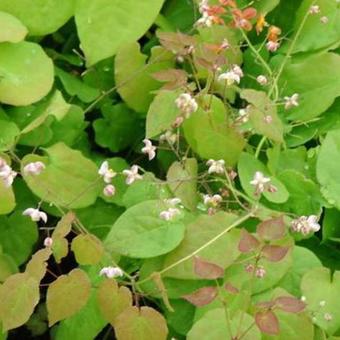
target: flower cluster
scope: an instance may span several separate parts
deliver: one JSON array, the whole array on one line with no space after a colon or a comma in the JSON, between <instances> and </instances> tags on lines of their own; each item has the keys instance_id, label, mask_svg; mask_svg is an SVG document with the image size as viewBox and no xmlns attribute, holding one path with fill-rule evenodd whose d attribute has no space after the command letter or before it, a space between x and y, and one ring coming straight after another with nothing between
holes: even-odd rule
<instances>
[{"instance_id":1,"label":"flower cluster","mask_svg":"<svg viewBox=\"0 0 340 340\"><path fill-rule=\"evenodd\" d=\"M225 9L223 7L219 6L209 6L208 1L209 0L202 0L199 5L199 12L200 12L202 16L197 20L196 25L196 26L201 27L210 27L215 24L223 24L224 22L222 18L219 16L225 13Z\"/></svg>"},{"instance_id":2,"label":"flower cluster","mask_svg":"<svg viewBox=\"0 0 340 340\"><path fill-rule=\"evenodd\" d=\"M318 217L314 215L309 215L311 216L302 216L297 219L294 219L291 223L291 229L295 232L305 235L316 232L320 230L320 226L318 223Z\"/></svg>"},{"instance_id":3,"label":"flower cluster","mask_svg":"<svg viewBox=\"0 0 340 340\"><path fill-rule=\"evenodd\" d=\"M170 206L169 207L168 209L160 212L159 217L164 220L168 221L173 219L176 216L180 214L180 210L175 206L178 206L181 202L182 201L178 198L174 198L170 199L167 199L164 201L166 205Z\"/></svg>"},{"instance_id":4,"label":"flower cluster","mask_svg":"<svg viewBox=\"0 0 340 340\"><path fill-rule=\"evenodd\" d=\"M0 158L0 178L3 182L6 188L10 187L13 183L14 179L17 175L18 174L14 171L12 169L7 163L4 159Z\"/></svg>"},{"instance_id":5,"label":"flower cluster","mask_svg":"<svg viewBox=\"0 0 340 340\"><path fill-rule=\"evenodd\" d=\"M191 115L193 113L197 111L198 109L198 105L195 99L188 93L183 93L179 95L179 96L175 101L175 103L179 109L180 109L184 116L185 117L179 116L178 119L181 118L181 122L177 122L178 127L182 123L184 119L188 119Z\"/></svg>"},{"instance_id":6,"label":"flower cluster","mask_svg":"<svg viewBox=\"0 0 340 340\"><path fill-rule=\"evenodd\" d=\"M203 200L204 204L208 206L217 207L222 201L223 200L221 195L217 194L213 195L209 195L207 194L203 196Z\"/></svg>"},{"instance_id":7,"label":"flower cluster","mask_svg":"<svg viewBox=\"0 0 340 340\"><path fill-rule=\"evenodd\" d=\"M101 165L99 169L98 174L102 177L104 181L107 185L105 186L103 190L103 194L108 197L110 197L114 195L116 190L115 191L115 187L111 184L112 180L117 174L110 168L109 169L109 165L107 161L104 161Z\"/></svg>"}]
</instances>

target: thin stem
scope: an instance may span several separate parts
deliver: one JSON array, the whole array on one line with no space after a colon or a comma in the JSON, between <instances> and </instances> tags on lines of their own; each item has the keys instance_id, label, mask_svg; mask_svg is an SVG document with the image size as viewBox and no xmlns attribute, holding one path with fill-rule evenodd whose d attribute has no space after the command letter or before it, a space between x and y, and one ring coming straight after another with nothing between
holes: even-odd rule
<instances>
[{"instance_id":1,"label":"thin stem","mask_svg":"<svg viewBox=\"0 0 340 340\"><path fill-rule=\"evenodd\" d=\"M262 148L267 139L266 136L263 136L260 141L256 149L255 156L255 158L258 158L260 154Z\"/></svg>"}]
</instances>

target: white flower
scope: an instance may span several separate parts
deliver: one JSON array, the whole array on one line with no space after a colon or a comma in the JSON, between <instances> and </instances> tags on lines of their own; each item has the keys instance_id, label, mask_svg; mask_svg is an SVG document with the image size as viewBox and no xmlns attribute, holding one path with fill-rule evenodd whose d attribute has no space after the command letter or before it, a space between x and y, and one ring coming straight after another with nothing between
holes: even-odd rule
<instances>
[{"instance_id":1,"label":"white flower","mask_svg":"<svg viewBox=\"0 0 340 340\"><path fill-rule=\"evenodd\" d=\"M224 164L225 166L225 161L223 160L218 160L216 161L212 159L209 159L206 164L209 166L208 173L210 174L214 173L219 174L223 174L225 170Z\"/></svg>"},{"instance_id":2,"label":"white flower","mask_svg":"<svg viewBox=\"0 0 340 340\"><path fill-rule=\"evenodd\" d=\"M44 240L44 246L49 248L52 247L53 243L53 239L50 237L46 237Z\"/></svg>"},{"instance_id":3,"label":"white flower","mask_svg":"<svg viewBox=\"0 0 340 340\"><path fill-rule=\"evenodd\" d=\"M175 206L181 203L181 199L179 198L172 198L170 199L166 199L165 202L167 204L174 207Z\"/></svg>"},{"instance_id":4,"label":"white flower","mask_svg":"<svg viewBox=\"0 0 340 340\"><path fill-rule=\"evenodd\" d=\"M268 183L270 182L270 178L266 177L265 177L263 173L259 171L256 171L253 180L249 183L255 187L255 194L258 195L264 192Z\"/></svg>"},{"instance_id":5,"label":"white flower","mask_svg":"<svg viewBox=\"0 0 340 340\"><path fill-rule=\"evenodd\" d=\"M211 196L207 194L203 196L203 200L205 205L210 205L214 207L218 206L222 201L222 196L221 196L217 194Z\"/></svg>"},{"instance_id":6,"label":"white flower","mask_svg":"<svg viewBox=\"0 0 340 340\"><path fill-rule=\"evenodd\" d=\"M176 133L172 133L172 131L168 130L165 133L160 136L159 140L162 142L166 141L170 144L172 145L176 143L177 139L177 135Z\"/></svg>"},{"instance_id":7,"label":"white flower","mask_svg":"<svg viewBox=\"0 0 340 340\"><path fill-rule=\"evenodd\" d=\"M124 170L123 173L127 178L126 179L126 183L127 185L131 185L134 181L141 179L142 179L142 177L139 173L138 175L138 170L139 170L137 165L133 165L130 170Z\"/></svg>"},{"instance_id":8,"label":"white flower","mask_svg":"<svg viewBox=\"0 0 340 340\"><path fill-rule=\"evenodd\" d=\"M256 79L259 84L263 86L267 85L268 83L268 79L263 75L259 75Z\"/></svg>"},{"instance_id":9,"label":"white flower","mask_svg":"<svg viewBox=\"0 0 340 340\"><path fill-rule=\"evenodd\" d=\"M285 103L285 109L287 110L292 108L295 107L299 106L299 101L298 103L299 98L299 94L295 93L291 96L292 97L286 96L284 97Z\"/></svg>"},{"instance_id":10,"label":"white flower","mask_svg":"<svg viewBox=\"0 0 340 340\"><path fill-rule=\"evenodd\" d=\"M244 75L242 69L237 65L232 65L231 69L228 71L219 75L218 80L220 82L226 82L227 85L230 86L234 84L235 83L239 84L241 79L243 76Z\"/></svg>"},{"instance_id":11,"label":"white flower","mask_svg":"<svg viewBox=\"0 0 340 340\"><path fill-rule=\"evenodd\" d=\"M0 178L3 182L6 188L10 187L13 183L14 179L17 175L18 174L14 171L12 169L6 162L6 161L0 158Z\"/></svg>"},{"instance_id":12,"label":"white flower","mask_svg":"<svg viewBox=\"0 0 340 340\"><path fill-rule=\"evenodd\" d=\"M103 194L108 197L110 197L114 195L116 191L115 187L111 184L109 184L105 186L103 190Z\"/></svg>"},{"instance_id":13,"label":"white flower","mask_svg":"<svg viewBox=\"0 0 340 340\"><path fill-rule=\"evenodd\" d=\"M264 267L262 266L258 266L255 271L255 276L258 278L262 278L266 275L266 271Z\"/></svg>"},{"instance_id":14,"label":"white flower","mask_svg":"<svg viewBox=\"0 0 340 340\"><path fill-rule=\"evenodd\" d=\"M46 213L39 210L40 209L28 208L23 213L23 215L28 216L30 216L31 220L35 222L37 222L41 220L46 223L47 221L47 215Z\"/></svg>"},{"instance_id":15,"label":"white flower","mask_svg":"<svg viewBox=\"0 0 340 340\"><path fill-rule=\"evenodd\" d=\"M179 96L175 101L175 103L180 110L185 114L185 118L189 118L191 114L192 113L197 111L198 109L198 105L195 99L188 93L183 93L179 95Z\"/></svg>"},{"instance_id":16,"label":"white flower","mask_svg":"<svg viewBox=\"0 0 340 340\"><path fill-rule=\"evenodd\" d=\"M249 113L247 108L245 109L240 109L238 113L239 113L239 120L243 123L244 123L248 122L249 118Z\"/></svg>"},{"instance_id":17,"label":"white flower","mask_svg":"<svg viewBox=\"0 0 340 340\"><path fill-rule=\"evenodd\" d=\"M327 24L329 21L328 17L327 16L323 16L320 18L320 22L323 24Z\"/></svg>"},{"instance_id":18,"label":"white flower","mask_svg":"<svg viewBox=\"0 0 340 340\"><path fill-rule=\"evenodd\" d=\"M144 139L143 142L145 145L141 150L143 153L148 155L148 159L151 160L156 156L156 147L152 145L152 142L148 139Z\"/></svg>"},{"instance_id":19,"label":"white flower","mask_svg":"<svg viewBox=\"0 0 340 340\"><path fill-rule=\"evenodd\" d=\"M316 232L320 230L320 226L318 223L318 217L315 215L311 215L309 216L302 216L297 219L293 220L291 223L291 229L295 232L302 233L300 234L306 235L312 232Z\"/></svg>"},{"instance_id":20,"label":"white flower","mask_svg":"<svg viewBox=\"0 0 340 340\"><path fill-rule=\"evenodd\" d=\"M208 0L201 0L199 4L199 12L202 13L206 12L209 7L208 2Z\"/></svg>"},{"instance_id":21,"label":"white flower","mask_svg":"<svg viewBox=\"0 0 340 340\"><path fill-rule=\"evenodd\" d=\"M312 5L309 10L309 13L312 14L316 14L320 13L320 7L317 5Z\"/></svg>"},{"instance_id":22,"label":"white flower","mask_svg":"<svg viewBox=\"0 0 340 340\"><path fill-rule=\"evenodd\" d=\"M160 218L165 220L168 221L172 219L177 215L180 214L180 210L176 208L170 208L167 210L163 211L159 214Z\"/></svg>"},{"instance_id":23,"label":"white flower","mask_svg":"<svg viewBox=\"0 0 340 340\"><path fill-rule=\"evenodd\" d=\"M329 322L330 321L333 319L332 315L329 313L325 313L324 315L324 319Z\"/></svg>"},{"instance_id":24,"label":"white flower","mask_svg":"<svg viewBox=\"0 0 340 340\"><path fill-rule=\"evenodd\" d=\"M112 179L113 178L117 175L116 174L113 170L109 168L109 165L107 161L104 161L101 165L98 172L99 175L102 176L105 183L111 183Z\"/></svg>"},{"instance_id":25,"label":"white flower","mask_svg":"<svg viewBox=\"0 0 340 340\"><path fill-rule=\"evenodd\" d=\"M269 41L266 43L266 47L268 51L273 52L278 51L276 50L280 47L280 43L275 41Z\"/></svg>"},{"instance_id":26,"label":"white flower","mask_svg":"<svg viewBox=\"0 0 340 340\"><path fill-rule=\"evenodd\" d=\"M195 26L202 27L211 27L213 25L214 21L214 17L209 15L209 13L207 13L206 11L202 13L202 17L196 21Z\"/></svg>"},{"instance_id":27,"label":"white flower","mask_svg":"<svg viewBox=\"0 0 340 340\"><path fill-rule=\"evenodd\" d=\"M121 277L124 275L123 271L119 267L115 267L109 266L110 267L105 267L100 270L99 275L102 276L106 276L106 277L111 279L112 278Z\"/></svg>"},{"instance_id":28,"label":"white flower","mask_svg":"<svg viewBox=\"0 0 340 340\"><path fill-rule=\"evenodd\" d=\"M238 65L234 64L233 66L232 64L232 72L233 72L241 78L245 75L244 74L242 70Z\"/></svg>"},{"instance_id":29,"label":"white flower","mask_svg":"<svg viewBox=\"0 0 340 340\"><path fill-rule=\"evenodd\" d=\"M38 175L46 168L44 163L37 161L38 162L33 162L29 163L25 166L23 170L26 175Z\"/></svg>"}]
</instances>

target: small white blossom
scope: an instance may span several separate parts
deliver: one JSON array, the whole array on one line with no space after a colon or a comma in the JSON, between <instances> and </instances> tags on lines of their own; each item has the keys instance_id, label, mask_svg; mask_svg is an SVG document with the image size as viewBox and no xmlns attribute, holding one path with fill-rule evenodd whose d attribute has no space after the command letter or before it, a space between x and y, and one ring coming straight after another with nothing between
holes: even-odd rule
<instances>
[{"instance_id":1,"label":"small white blossom","mask_svg":"<svg viewBox=\"0 0 340 340\"><path fill-rule=\"evenodd\" d=\"M98 172L99 175L102 176L105 183L111 183L112 179L113 178L117 175L116 174L113 170L109 168L109 165L107 161L104 161L101 165Z\"/></svg>"},{"instance_id":2,"label":"small white blossom","mask_svg":"<svg viewBox=\"0 0 340 340\"><path fill-rule=\"evenodd\" d=\"M165 220L168 221L172 219L177 215L180 214L180 210L176 208L168 208L170 209L161 212L159 216L160 216L160 218Z\"/></svg>"},{"instance_id":3,"label":"small white blossom","mask_svg":"<svg viewBox=\"0 0 340 340\"><path fill-rule=\"evenodd\" d=\"M129 185L130 185L137 180L143 179L142 178L142 177L139 173L138 175L138 170L139 170L137 165L133 165L128 171L128 169L123 171L123 173L126 177L126 184Z\"/></svg>"},{"instance_id":4,"label":"small white blossom","mask_svg":"<svg viewBox=\"0 0 340 340\"><path fill-rule=\"evenodd\" d=\"M264 192L265 191L268 184L271 180L269 179L271 178L265 177L263 173L259 171L256 171L254 176L253 180L249 181L251 182L249 183L255 187L255 194L258 195Z\"/></svg>"},{"instance_id":5,"label":"small white blossom","mask_svg":"<svg viewBox=\"0 0 340 340\"><path fill-rule=\"evenodd\" d=\"M115 186L111 184L109 184L105 186L103 190L103 194L108 197L112 197L115 194L116 190Z\"/></svg>"},{"instance_id":6,"label":"small white blossom","mask_svg":"<svg viewBox=\"0 0 340 340\"><path fill-rule=\"evenodd\" d=\"M266 275L266 271L264 267L262 266L258 266L255 271L255 276L258 278L262 278Z\"/></svg>"},{"instance_id":7,"label":"small white blossom","mask_svg":"<svg viewBox=\"0 0 340 340\"><path fill-rule=\"evenodd\" d=\"M165 202L167 204L174 207L175 206L181 203L181 199L179 198L172 198L170 199L166 199Z\"/></svg>"},{"instance_id":8,"label":"small white blossom","mask_svg":"<svg viewBox=\"0 0 340 340\"><path fill-rule=\"evenodd\" d=\"M232 72L233 72L239 76L241 79L244 75L244 74L242 70L238 65L234 64L233 66L232 64Z\"/></svg>"},{"instance_id":9,"label":"small white blossom","mask_svg":"<svg viewBox=\"0 0 340 340\"><path fill-rule=\"evenodd\" d=\"M320 13L320 7L317 5L312 5L309 10L309 13L312 14L316 14Z\"/></svg>"},{"instance_id":10,"label":"small white blossom","mask_svg":"<svg viewBox=\"0 0 340 340\"><path fill-rule=\"evenodd\" d=\"M249 112L247 108L243 109L241 109L238 111L239 115L239 120L243 123L244 123L248 122L249 118Z\"/></svg>"},{"instance_id":11,"label":"small white blossom","mask_svg":"<svg viewBox=\"0 0 340 340\"><path fill-rule=\"evenodd\" d=\"M291 223L291 229L295 232L302 233L300 234L306 235L310 233L319 231L320 230L320 226L318 223L318 217L314 215L309 215L311 216L302 216L297 219L293 220Z\"/></svg>"},{"instance_id":12,"label":"small white blossom","mask_svg":"<svg viewBox=\"0 0 340 340\"><path fill-rule=\"evenodd\" d=\"M159 140L162 142L166 141L170 144L172 145L176 143L177 139L177 134L172 132L173 131L167 130L165 133L160 136Z\"/></svg>"},{"instance_id":13,"label":"small white blossom","mask_svg":"<svg viewBox=\"0 0 340 340\"><path fill-rule=\"evenodd\" d=\"M198 105L195 99L188 93L183 93L179 95L179 96L175 101L175 103L180 110L181 110L183 114L184 112L185 118L189 118L191 114L192 113L196 112L198 109Z\"/></svg>"},{"instance_id":14,"label":"small white blossom","mask_svg":"<svg viewBox=\"0 0 340 340\"><path fill-rule=\"evenodd\" d=\"M319 306L322 307L324 307L326 305L326 301L324 300L323 300L319 302Z\"/></svg>"},{"instance_id":15,"label":"small white blossom","mask_svg":"<svg viewBox=\"0 0 340 340\"><path fill-rule=\"evenodd\" d=\"M26 175L38 175L46 168L44 163L37 161L38 162L33 162L29 163L25 166L23 170Z\"/></svg>"},{"instance_id":16,"label":"small white blossom","mask_svg":"<svg viewBox=\"0 0 340 340\"><path fill-rule=\"evenodd\" d=\"M325 313L324 315L324 319L329 322L330 320L331 322L333 318L331 314L329 313Z\"/></svg>"},{"instance_id":17,"label":"small white blossom","mask_svg":"<svg viewBox=\"0 0 340 340\"><path fill-rule=\"evenodd\" d=\"M206 12L209 8L209 6L208 1L210 0L201 0L199 4L199 12L202 13Z\"/></svg>"},{"instance_id":18,"label":"small white blossom","mask_svg":"<svg viewBox=\"0 0 340 340\"><path fill-rule=\"evenodd\" d=\"M286 96L284 97L285 103L285 109L287 110L292 108L295 107L299 106L299 94L295 93L291 96L292 97Z\"/></svg>"},{"instance_id":19,"label":"small white blossom","mask_svg":"<svg viewBox=\"0 0 340 340\"><path fill-rule=\"evenodd\" d=\"M267 80L266 76L262 75L259 75L256 79L259 84L263 86L267 85L268 83L268 78Z\"/></svg>"},{"instance_id":20,"label":"small white blossom","mask_svg":"<svg viewBox=\"0 0 340 340\"><path fill-rule=\"evenodd\" d=\"M320 22L323 24L327 24L329 21L328 17L327 16L323 16L320 18Z\"/></svg>"},{"instance_id":21,"label":"small white blossom","mask_svg":"<svg viewBox=\"0 0 340 340\"><path fill-rule=\"evenodd\" d=\"M110 267L105 267L100 270L99 275L101 276L105 276L110 279L112 278L121 277L124 275L124 274L121 268L117 267L116 267L108 266Z\"/></svg>"},{"instance_id":22,"label":"small white blossom","mask_svg":"<svg viewBox=\"0 0 340 340\"><path fill-rule=\"evenodd\" d=\"M10 187L13 183L14 179L17 175L18 174L14 171L12 169L6 162L6 161L0 158L0 178L3 182L6 188Z\"/></svg>"},{"instance_id":23,"label":"small white blossom","mask_svg":"<svg viewBox=\"0 0 340 340\"><path fill-rule=\"evenodd\" d=\"M214 207L218 206L222 201L223 200L221 195L217 194L211 196L207 194L203 196L203 201L205 205L210 205Z\"/></svg>"},{"instance_id":24,"label":"small white blossom","mask_svg":"<svg viewBox=\"0 0 340 340\"><path fill-rule=\"evenodd\" d=\"M280 43L275 41L269 41L266 43L266 47L268 51L273 52L278 51L276 50L280 47Z\"/></svg>"},{"instance_id":25,"label":"small white blossom","mask_svg":"<svg viewBox=\"0 0 340 340\"><path fill-rule=\"evenodd\" d=\"M47 215L46 213L39 210L40 209L28 208L23 213L23 215L28 216L30 217L32 221L37 222L41 220L46 223L47 221Z\"/></svg>"},{"instance_id":26,"label":"small white blossom","mask_svg":"<svg viewBox=\"0 0 340 340\"><path fill-rule=\"evenodd\" d=\"M48 248L52 247L53 243L53 239L50 237L46 237L44 240L44 246Z\"/></svg>"},{"instance_id":27,"label":"small white blossom","mask_svg":"<svg viewBox=\"0 0 340 340\"><path fill-rule=\"evenodd\" d=\"M306 297L305 296L301 296L300 300L303 302L306 302Z\"/></svg>"},{"instance_id":28,"label":"small white blossom","mask_svg":"<svg viewBox=\"0 0 340 340\"><path fill-rule=\"evenodd\" d=\"M237 65L232 65L231 69L228 71L219 75L218 80L220 82L226 82L226 85L230 86L234 84L235 83L239 84L241 79L243 76L244 75L242 69Z\"/></svg>"},{"instance_id":29,"label":"small white blossom","mask_svg":"<svg viewBox=\"0 0 340 340\"><path fill-rule=\"evenodd\" d=\"M214 173L219 174L223 174L225 170L225 161L223 160L217 160L209 159L206 164L209 166L208 173L210 174Z\"/></svg>"},{"instance_id":30,"label":"small white blossom","mask_svg":"<svg viewBox=\"0 0 340 340\"><path fill-rule=\"evenodd\" d=\"M202 15L202 17L197 20L195 24L195 26L200 27L212 27L212 26L214 22L214 17L209 15L209 13L207 12L203 12Z\"/></svg>"},{"instance_id":31,"label":"small white blossom","mask_svg":"<svg viewBox=\"0 0 340 340\"><path fill-rule=\"evenodd\" d=\"M148 159L151 160L156 157L156 147L152 145L152 142L148 139L144 139L143 142L145 145L141 150L143 153L148 155Z\"/></svg>"}]
</instances>

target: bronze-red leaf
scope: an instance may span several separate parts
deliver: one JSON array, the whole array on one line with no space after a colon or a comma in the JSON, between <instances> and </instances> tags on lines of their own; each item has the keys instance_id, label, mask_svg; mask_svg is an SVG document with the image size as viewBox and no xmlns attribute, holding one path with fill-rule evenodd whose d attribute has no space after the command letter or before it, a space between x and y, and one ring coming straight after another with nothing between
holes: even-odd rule
<instances>
[{"instance_id":1,"label":"bronze-red leaf","mask_svg":"<svg viewBox=\"0 0 340 340\"><path fill-rule=\"evenodd\" d=\"M305 306L306 306L304 302L294 297L284 296L275 299L276 307L286 312L291 313L298 313L304 310Z\"/></svg>"},{"instance_id":2,"label":"bronze-red leaf","mask_svg":"<svg viewBox=\"0 0 340 340\"><path fill-rule=\"evenodd\" d=\"M240 252L247 253L256 249L259 245L260 244L258 240L246 230L242 228L241 233L241 238L239 243L238 248L240 251Z\"/></svg>"},{"instance_id":3,"label":"bronze-red leaf","mask_svg":"<svg viewBox=\"0 0 340 340\"><path fill-rule=\"evenodd\" d=\"M213 263L204 260L196 256L195 258L194 256L194 270L197 275L202 278L207 279L216 279L220 278L224 276L224 269L221 267Z\"/></svg>"},{"instance_id":4,"label":"bronze-red leaf","mask_svg":"<svg viewBox=\"0 0 340 340\"><path fill-rule=\"evenodd\" d=\"M257 233L261 238L261 239L269 241L274 240L280 239L284 237L286 230L284 221L283 216L280 216L280 217L267 220L260 223L257 227Z\"/></svg>"},{"instance_id":5,"label":"bronze-red leaf","mask_svg":"<svg viewBox=\"0 0 340 340\"><path fill-rule=\"evenodd\" d=\"M256 324L261 331L262 332L271 335L275 335L279 334L279 323L278 319L275 314L271 311L267 310L268 311L258 312L255 315L255 320Z\"/></svg>"},{"instance_id":6,"label":"bronze-red leaf","mask_svg":"<svg viewBox=\"0 0 340 340\"><path fill-rule=\"evenodd\" d=\"M218 293L217 287L211 287L205 287L201 288L190 294L188 294L181 297L183 298L194 305L198 307L206 305L213 301L216 297Z\"/></svg>"},{"instance_id":7,"label":"bronze-red leaf","mask_svg":"<svg viewBox=\"0 0 340 340\"><path fill-rule=\"evenodd\" d=\"M278 262L282 260L285 257L289 250L289 247L284 247L276 245L265 245L262 249L262 255L268 260L272 262Z\"/></svg>"}]
</instances>

